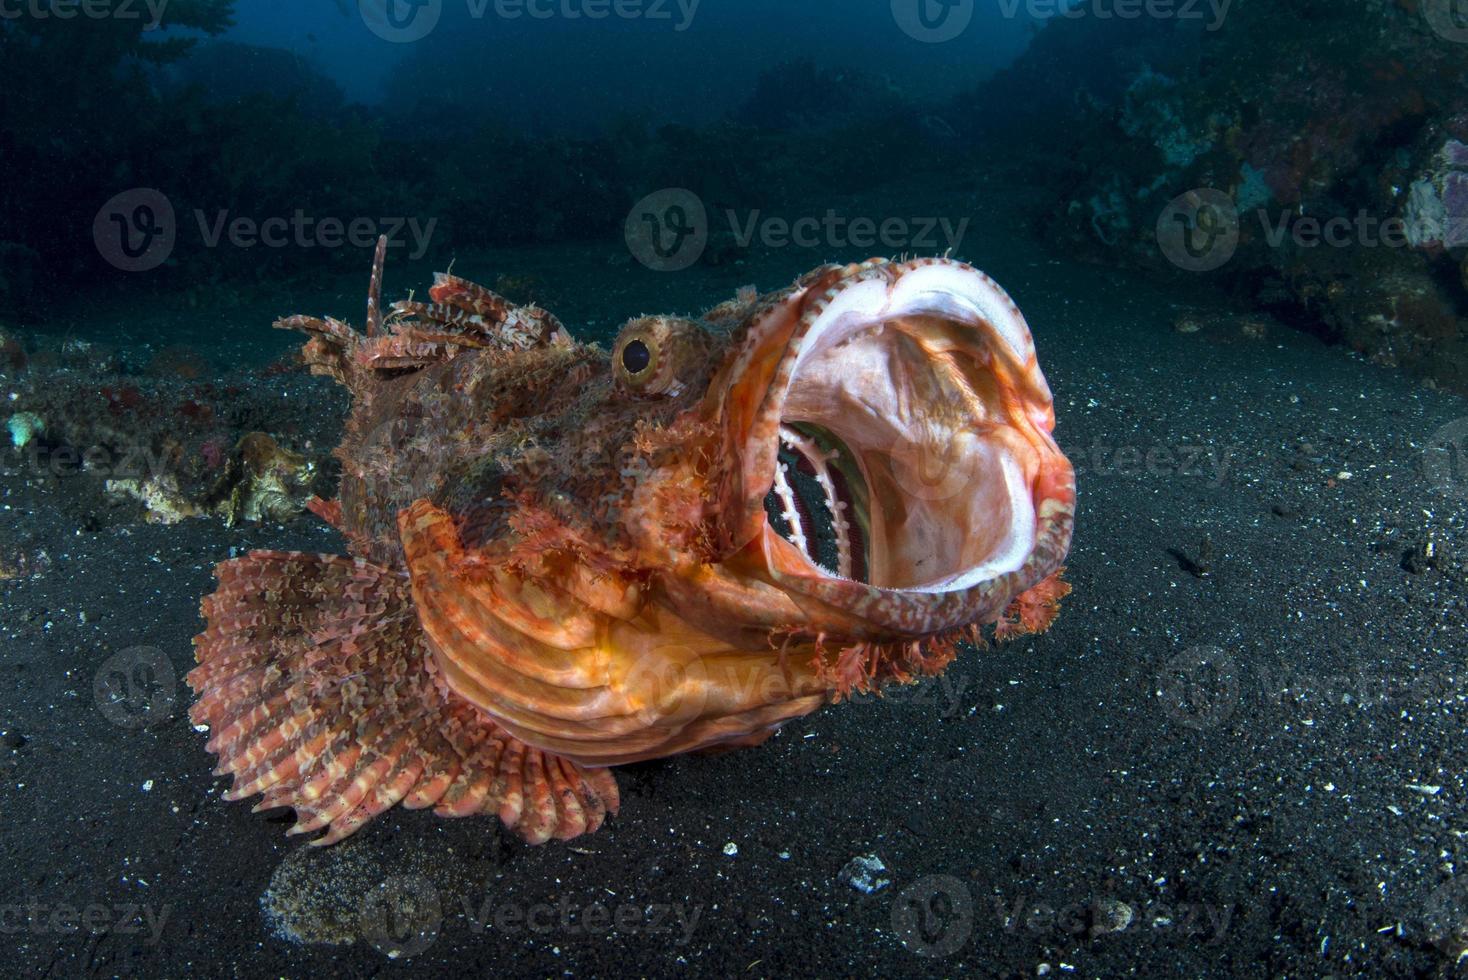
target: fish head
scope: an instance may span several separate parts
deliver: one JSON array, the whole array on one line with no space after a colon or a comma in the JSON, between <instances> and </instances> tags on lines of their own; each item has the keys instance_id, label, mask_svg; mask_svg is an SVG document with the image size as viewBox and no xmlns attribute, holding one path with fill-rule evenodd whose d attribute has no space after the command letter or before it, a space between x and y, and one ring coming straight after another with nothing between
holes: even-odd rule
<instances>
[{"instance_id":1,"label":"fish head","mask_svg":"<svg viewBox=\"0 0 1468 980\"><path fill-rule=\"evenodd\" d=\"M649 317L629 322L612 348L612 369L628 396L685 398L712 359L718 363L697 402L662 431L665 465L650 467L631 498L648 502L624 511L628 534L653 556L669 591L700 610L700 621L723 630L795 629L840 643L918 638L998 619L1015 598L1056 572L1069 546L1075 495L1074 470L1053 439L1054 404L1026 322L1011 298L988 276L958 261L932 259L824 268L774 296L716 309L705 322L739 324L726 336L713 335L697 322ZM669 527L698 527L674 554L667 551ZM694 495L669 492L670 487L697 488Z\"/></svg>"}]
</instances>

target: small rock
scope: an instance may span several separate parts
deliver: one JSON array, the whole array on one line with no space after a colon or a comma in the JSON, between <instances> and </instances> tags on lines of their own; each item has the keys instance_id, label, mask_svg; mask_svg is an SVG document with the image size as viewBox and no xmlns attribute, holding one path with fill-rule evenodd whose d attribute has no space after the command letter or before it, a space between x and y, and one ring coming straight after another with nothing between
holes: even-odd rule
<instances>
[{"instance_id":1,"label":"small rock","mask_svg":"<svg viewBox=\"0 0 1468 980\"><path fill-rule=\"evenodd\" d=\"M876 854L868 854L853 858L838 874L838 880L866 894L872 894L888 886L891 882L887 877L881 877L881 873L887 870L885 865Z\"/></svg>"},{"instance_id":2,"label":"small rock","mask_svg":"<svg viewBox=\"0 0 1468 980\"><path fill-rule=\"evenodd\" d=\"M1422 574L1429 570L1441 568L1442 559L1437 542L1432 537L1427 540L1417 543L1406 551L1403 555L1401 567L1411 574Z\"/></svg>"},{"instance_id":3,"label":"small rock","mask_svg":"<svg viewBox=\"0 0 1468 980\"><path fill-rule=\"evenodd\" d=\"M731 841L726 843L723 848L723 853L727 856L733 857L738 855L739 851L737 844Z\"/></svg>"},{"instance_id":4,"label":"small rock","mask_svg":"<svg viewBox=\"0 0 1468 980\"><path fill-rule=\"evenodd\" d=\"M12 445L16 448L23 449L45 432L45 424L41 417L31 412L22 412L12 416L7 422L7 429L11 437Z\"/></svg>"},{"instance_id":5,"label":"small rock","mask_svg":"<svg viewBox=\"0 0 1468 980\"><path fill-rule=\"evenodd\" d=\"M0 737L0 746L12 750L17 750L24 746L27 742L26 738L17 732L9 732Z\"/></svg>"},{"instance_id":6,"label":"small rock","mask_svg":"<svg viewBox=\"0 0 1468 980\"><path fill-rule=\"evenodd\" d=\"M1134 911L1127 903L1111 898L1102 898L1095 905L1095 920L1090 931L1093 936L1126 931L1134 919Z\"/></svg>"}]
</instances>

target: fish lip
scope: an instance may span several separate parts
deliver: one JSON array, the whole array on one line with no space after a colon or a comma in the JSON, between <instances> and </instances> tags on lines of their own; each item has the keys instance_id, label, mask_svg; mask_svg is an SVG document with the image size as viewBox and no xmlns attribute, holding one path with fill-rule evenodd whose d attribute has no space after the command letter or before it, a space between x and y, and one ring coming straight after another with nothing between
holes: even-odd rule
<instances>
[{"instance_id":1,"label":"fish lip","mask_svg":"<svg viewBox=\"0 0 1468 980\"><path fill-rule=\"evenodd\" d=\"M1050 435L1054 425L1053 398L1037 362L1027 323L1009 296L991 279L967 264L947 259L927 259L897 264L880 261L819 270L751 315L729 363L721 403L726 469L721 488L722 542L728 555L753 546L764 554L768 578L790 596L812 622L837 623L853 634L914 636L998 618L1012 599L1058 569L1069 547L1075 500L1074 471ZM1004 554L927 582L893 580L881 585L846 579L818 566L769 527L763 501L775 478L781 428L813 364L843 343L878 328L925 333L928 320L937 325L935 336L949 330L963 340L937 356L920 344L925 364L964 359L970 372L980 360L979 380L991 379L1005 414L985 422L1003 439L984 444L1004 472L1001 482L980 466L986 453L966 448L973 486L960 480L955 512L974 517L960 506L970 488L1008 508ZM889 479L870 509L908 510L922 505L923 490ZM970 448L981 444L962 424L954 430ZM927 524L933 527L946 504L930 505ZM903 451L898 440L889 451L893 460ZM899 412L897 429L910 420Z\"/></svg>"}]
</instances>

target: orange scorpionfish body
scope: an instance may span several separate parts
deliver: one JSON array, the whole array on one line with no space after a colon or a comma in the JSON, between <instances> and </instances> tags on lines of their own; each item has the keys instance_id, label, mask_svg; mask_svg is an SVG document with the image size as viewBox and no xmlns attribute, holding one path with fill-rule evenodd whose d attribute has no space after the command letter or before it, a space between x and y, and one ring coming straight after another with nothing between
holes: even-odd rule
<instances>
[{"instance_id":1,"label":"orange scorpionfish body","mask_svg":"<svg viewBox=\"0 0 1468 980\"><path fill-rule=\"evenodd\" d=\"M785 722L852 693L942 672L961 641L1045 630L1057 613L1076 500L1073 469L1052 438L1054 407L1025 320L1009 297L981 271L948 258L821 267L772 296L748 290L698 319L650 316L628 322L609 351L576 342L552 315L443 274L424 301L379 308L384 245L378 244L364 333L332 319L290 317L277 325L307 333L306 362L348 388L354 400L341 447L340 498L311 505L345 535L351 556L260 551L217 566L218 589L204 600L191 715L233 782L229 800L264 794L258 808L294 807L295 833L325 830L313 843L338 842L396 803L449 816L493 814L530 843L593 832L619 804L610 766L696 750L758 745Z\"/></svg>"}]
</instances>

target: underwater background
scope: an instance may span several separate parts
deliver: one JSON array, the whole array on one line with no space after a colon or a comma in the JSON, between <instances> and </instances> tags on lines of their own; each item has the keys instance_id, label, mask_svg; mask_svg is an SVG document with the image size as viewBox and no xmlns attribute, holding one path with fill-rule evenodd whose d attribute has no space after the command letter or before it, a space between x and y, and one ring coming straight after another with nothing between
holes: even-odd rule
<instances>
[{"instance_id":1,"label":"underwater background","mask_svg":"<svg viewBox=\"0 0 1468 980\"><path fill-rule=\"evenodd\" d=\"M578 974L1111 976L1453 975L1468 952L1468 738L1468 3L1451 0L0 0L0 441L0 973L20 975ZM593 837L529 848L486 817L451 822L394 808L343 844L316 850L284 835L290 815L225 804L184 684L214 563L259 548L338 553L341 536L304 507L335 492L346 394L308 371L275 318L298 312L361 323L377 237L388 236L384 298L401 299L447 269L556 314L579 340L607 345L630 316L700 312L752 285L770 292L824 262L951 254L993 275L1025 312L1056 400L1056 438L1075 466L1080 494L1065 611L1049 633L962 655L944 675L795 720L763 747L715 757L683 756L621 768L622 812Z\"/></svg>"}]
</instances>

